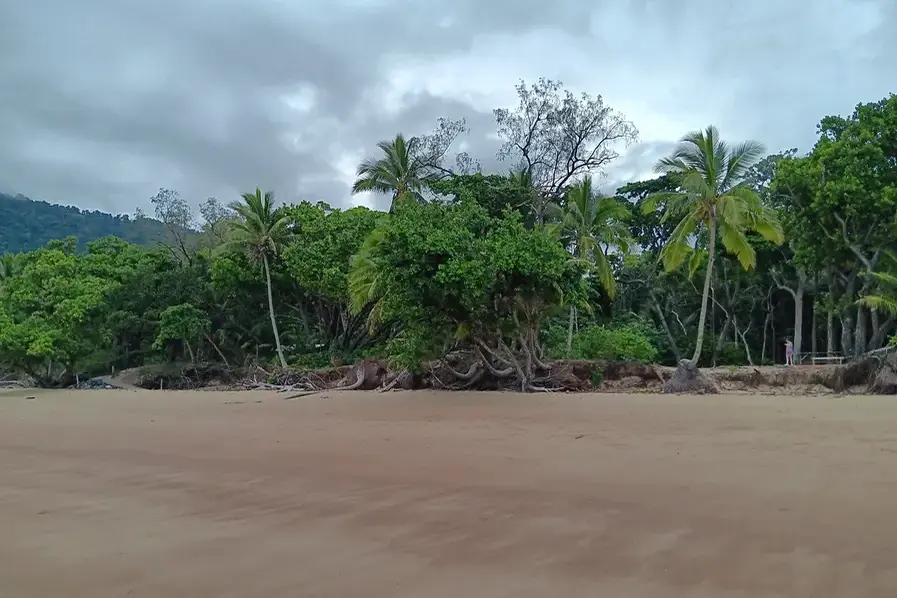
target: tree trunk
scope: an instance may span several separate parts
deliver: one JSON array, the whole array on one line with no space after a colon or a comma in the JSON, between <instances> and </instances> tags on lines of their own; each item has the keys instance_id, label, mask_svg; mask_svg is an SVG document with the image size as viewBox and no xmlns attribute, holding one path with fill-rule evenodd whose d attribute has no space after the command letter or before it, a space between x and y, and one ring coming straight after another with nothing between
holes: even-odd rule
<instances>
[{"instance_id":1,"label":"tree trunk","mask_svg":"<svg viewBox=\"0 0 897 598\"><path fill-rule=\"evenodd\" d=\"M827 314L826 315L827 354L829 357L835 353L835 330L834 323L835 315L833 306L834 296L834 282L835 280L833 268L829 268L828 279L828 299L826 305Z\"/></svg>"},{"instance_id":2,"label":"tree trunk","mask_svg":"<svg viewBox=\"0 0 897 598\"><path fill-rule=\"evenodd\" d=\"M804 285L802 277L796 289L793 293L794 303L794 338L793 342L795 361L799 364L801 359L802 349L802 335L804 296Z\"/></svg>"},{"instance_id":3,"label":"tree trunk","mask_svg":"<svg viewBox=\"0 0 897 598\"><path fill-rule=\"evenodd\" d=\"M864 307L860 306L857 310L856 324L854 336L854 355L859 356L866 352L866 331L867 311Z\"/></svg>"},{"instance_id":4,"label":"tree trunk","mask_svg":"<svg viewBox=\"0 0 897 598\"><path fill-rule=\"evenodd\" d=\"M714 209L712 208L710 214L710 223L709 228L710 235L707 266L702 296L701 308L699 318L696 345L694 354L691 361L697 366L702 351L704 332L712 275L712 268L714 259L716 239L716 221Z\"/></svg>"},{"instance_id":5,"label":"tree trunk","mask_svg":"<svg viewBox=\"0 0 897 598\"><path fill-rule=\"evenodd\" d=\"M840 317L841 323L841 336L842 352L845 358L853 354L852 345L852 340L853 320L849 313Z\"/></svg>"},{"instance_id":6,"label":"tree trunk","mask_svg":"<svg viewBox=\"0 0 897 598\"><path fill-rule=\"evenodd\" d=\"M572 357L572 343L574 331L575 313L575 307L571 305L569 316L568 330L566 346L566 355L568 359Z\"/></svg>"},{"instance_id":7,"label":"tree trunk","mask_svg":"<svg viewBox=\"0 0 897 598\"><path fill-rule=\"evenodd\" d=\"M832 310L829 310L827 314L827 322L826 324L827 328L826 332L827 336L827 354L831 355L835 353L835 337L834 314Z\"/></svg>"},{"instance_id":8,"label":"tree trunk","mask_svg":"<svg viewBox=\"0 0 897 598\"><path fill-rule=\"evenodd\" d=\"M751 327L752 323L749 318L749 322L747 328L743 331L739 332L737 324L737 321L733 321L733 325L736 339L736 344L740 335L741 339L745 350L747 360L749 365L753 367L754 365L751 353L749 344L746 338L746 336L749 331Z\"/></svg>"},{"instance_id":9,"label":"tree trunk","mask_svg":"<svg viewBox=\"0 0 897 598\"><path fill-rule=\"evenodd\" d=\"M883 323L878 324L876 328L873 328L873 335L869 342L868 347L869 350L875 350L884 346L889 331L892 330L894 325L897 321L897 317L892 316Z\"/></svg>"},{"instance_id":10,"label":"tree trunk","mask_svg":"<svg viewBox=\"0 0 897 598\"><path fill-rule=\"evenodd\" d=\"M813 296L812 312L811 327L812 325L811 334L811 354L815 356L817 353L817 309L816 300L818 296L819 289L818 278L818 272L814 273Z\"/></svg>"},{"instance_id":11,"label":"tree trunk","mask_svg":"<svg viewBox=\"0 0 897 598\"><path fill-rule=\"evenodd\" d=\"M188 340L185 339L184 342L190 356L191 361L192 365L196 363L195 355L190 344Z\"/></svg>"},{"instance_id":12,"label":"tree trunk","mask_svg":"<svg viewBox=\"0 0 897 598\"><path fill-rule=\"evenodd\" d=\"M210 335L206 334L206 338L221 358L225 366L230 370L230 366L227 359L217 344L213 340Z\"/></svg>"},{"instance_id":13,"label":"tree trunk","mask_svg":"<svg viewBox=\"0 0 897 598\"><path fill-rule=\"evenodd\" d=\"M732 323L732 316L727 316L716 343L712 357L712 366L716 367L719 355L725 343L727 334ZM738 341L736 332L736 342Z\"/></svg>"},{"instance_id":14,"label":"tree trunk","mask_svg":"<svg viewBox=\"0 0 897 598\"><path fill-rule=\"evenodd\" d=\"M659 305L651 294L650 300L653 308L658 316L669 341L671 349L673 351L676 364L681 358L681 353L678 347L665 316Z\"/></svg>"},{"instance_id":15,"label":"tree trunk","mask_svg":"<svg viewBox=\"0 0 897 598\"><path fill-rule=\"evenodd\" d=\"M287 365L282 348L276 321L273 303L273 294L268 260L267 255L263 255L263 262L266 278L269 313L277 351L280 362L282 368L286 369Z\"/></svg>"},{"instance_id":16,"label":"tree trunk","mask_svg":"<svg viewBox=\"0 0 897 598\"><path fill-rule=\"evenodd\" d=\"M864 333L864 339L866 339L865 350L867 352L879 348L876 346L872 346L875 338L875 334L880 328L880 319L878 310L870 308L869 313L872 335L873 335L871 339Z\"/></svg>"},{"instance_id":17,"label":"tree trunk","mask_svg":"<svg viewBox=\"0 0 897 598\"><path fill-rule=\"evenodd\" d=\"M771 295L771 289L767 295L767 304L766 315L764 321L762 335L762 342L760 364L763 365L766 363L767 337L767 330L772 320L773 310L773 305Z\"/></svg>"}]
</instances>

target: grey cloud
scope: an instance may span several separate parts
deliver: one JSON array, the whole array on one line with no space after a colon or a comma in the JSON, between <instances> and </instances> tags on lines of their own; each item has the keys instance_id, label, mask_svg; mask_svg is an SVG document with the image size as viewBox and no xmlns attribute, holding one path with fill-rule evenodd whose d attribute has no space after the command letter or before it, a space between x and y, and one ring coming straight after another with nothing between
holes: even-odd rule
<instances>
[{"instance_id":1,"label":"grey cloud","mask_svg":"<svg viewBox=\"0 0 897 598\"><path fill-rule=\"evenodd\" d=\"M586 57L538 57L549 78L578 72L570 87L603 93L613 107L615 97L634 97L658 110L660 124L667 110L679 110L694 129L715 121L726 135L763 139L771 150L812 144L814 123L826 113L849 112L856 102L880 99L897 78L896 51L897 4L891 0L758 0L754 2L627 0L599 3L575 0L546 6L544 0L456 1L381 0L377 2L246 0L160 0L144 3L107 0L0 2L0 190L121 213L148 206L148 198L161 186L173 187L195 202L213 194L225 199L254 186L275 189L282 200L310 199L345 206L350 200L341 160L401 131L410 136L428 132L440 116L467 119L472 132L462 140L487 169L505 169L495 160L494 117L483 107L422 91L408 92L396 114L371 103L371 92L384 84L388 69L410 56L435 63L469 53L491 34L510 36L562 31ZM683 132L652 134L631 113L646 142L632 146L607 172L605 187L640 178ZM500 73L510 86L533 65L524 47L510 48ZM310 90L316 102L304 112L287 108L281 99L300 86ZM706 32L707 49L693 44L698 32ZM645 72L667 76L659 82Z\"/></svg>"},{"instance_id":2,"label":"grey cloud","mask_svg":"<svg viewBox=\"0 0 897 598\"><path fill-rule=\"evenodd\" d=\"M659 159L669 154L675 146L675 141L668 142L646 142L635 144L629 148L623 155L611 165L601 183L601 192L608 194L612 194L620 187L630 182L645 180L654 176L654 166Z\"/></svg>"}]
</instances>

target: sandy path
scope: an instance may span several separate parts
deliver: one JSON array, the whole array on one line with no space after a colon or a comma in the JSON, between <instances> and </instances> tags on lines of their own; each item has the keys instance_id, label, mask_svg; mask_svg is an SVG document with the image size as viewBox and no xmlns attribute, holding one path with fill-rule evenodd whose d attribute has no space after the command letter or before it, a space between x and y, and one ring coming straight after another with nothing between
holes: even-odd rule
<instances>
[{"instance_id":1,"label":"sandy path","mask_svg":"<svg viewBox=\"0 0 897 598\"><path fill-rule=\"evenodd\" d=\"M508 394L353 393L287 402L265 393L76 391L40 394L28 402L15 393L0 393L0 598L398 597L402 598L513 597L840 597L897 597L897 401L884 398L684 397L640 396L524 396Z\"/></svg>"}]
</instances>

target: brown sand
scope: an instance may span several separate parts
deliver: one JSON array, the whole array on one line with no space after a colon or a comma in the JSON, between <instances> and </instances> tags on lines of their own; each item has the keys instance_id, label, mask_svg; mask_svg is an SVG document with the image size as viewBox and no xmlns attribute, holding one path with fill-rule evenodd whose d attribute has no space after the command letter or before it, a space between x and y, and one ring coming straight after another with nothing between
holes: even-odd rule
<instances>
[{"instance_id":1,"label":"brown sand","mask_svg":"<svg viewBox=\"0 0 897 598\"><path fill-rule=\"evenodd\" d=\"M422 598L539 597L897 597L897 401L891 398L693 397L602 395L531 396L477 393L333 393L287 402L270 393L76 391L38 394L30 401L20 392L0 394L0 598L131 598L380 597Z\"/></svg>"}]
</instances>

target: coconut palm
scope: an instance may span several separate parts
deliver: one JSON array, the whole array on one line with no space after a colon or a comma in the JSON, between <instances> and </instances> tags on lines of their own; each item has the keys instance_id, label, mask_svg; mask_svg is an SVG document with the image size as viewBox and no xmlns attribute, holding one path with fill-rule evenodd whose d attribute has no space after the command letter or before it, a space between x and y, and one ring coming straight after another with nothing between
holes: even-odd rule
<instances>
[{"instance_id":1,"label":"coconut palm","mask_svg":"<svg viewBox=\"0 0 897 598\"><path fill-rule=\"evenodd\" d=\"M238 218L227 222L232 235L227 244L246 251L252 259L262 263L265 275L270 319L280 364L283 368L287 367L281 343L274 310L272 286L269 261L279 254L280 241L284 233L287 221L287 217L279 217L273 207L274 196L273 192L263 192L258 188L253 192L242 194L242 201L232 202L229 207L237 213Z\"/></svg>"},{"instance_id":2,"label":"coconut palm","mask_svg":"<svg viewBox=\"0 0 897 598\"><path fill-rule=\"evenodd\" d=\"M615 198L604 196L593 189L592 177L586 176L576 185L568 190L563 208L554 204L549 205L548 216L554 221L553 226L558 226L562 240L570 249L576 259L586 262L591 273L596 276L610 298L614 298L616 286L611 265L607 258L608 252L612 246L628 252L630 237L630 233L625 223L630 211ZM568 329L567 346L568 356L572 349L572 340L575 315L575 307L571 305Z\"/></svg>"},{"instance_id":3,"label":"coconut palm","mask_svg":"<svg viewBox=\"0 0 897 598\"><path fill-rule=\"evenodd\" d=\"M777 244L783 242L782 228L774 213L762 205L759 197L746 179L749 170L765 153L762 144L750 140L733 147L721 140L717 128L709 125L704 131L690 132L681 139L671 155L660 160L655 167L656 172L670 175L678 183L679 191L659 193L649 196L643 205L645 213L663 208L662 222L677 221L675 229L660 254L667 271L676 270L694 251L690 243L697 232L706 232L708 243L706 269L695 350L692 360L696 364L701 354L717 237L721 240L724 248L736 257L746 270L756 265L756 254L745 233L752 231Z\"/></svg>"},{"instance_id":4,"label":"coconut palm","mask_svg":"<svg viewBox=\"0 0 897 598\"><path fill-rule=\"evenodd\" d=\"M383 155L378 158L367 158L357 167L357 178L352 187L352 194L372 191L391 195L392 199L390 209L391 213L398 203L410 200L423 202L422 192L431 178L430 170L414 151L418 143L416 137L408 140L400 133L392 141L382 141L377 144Z\"/></svg>"}]
</instances>

